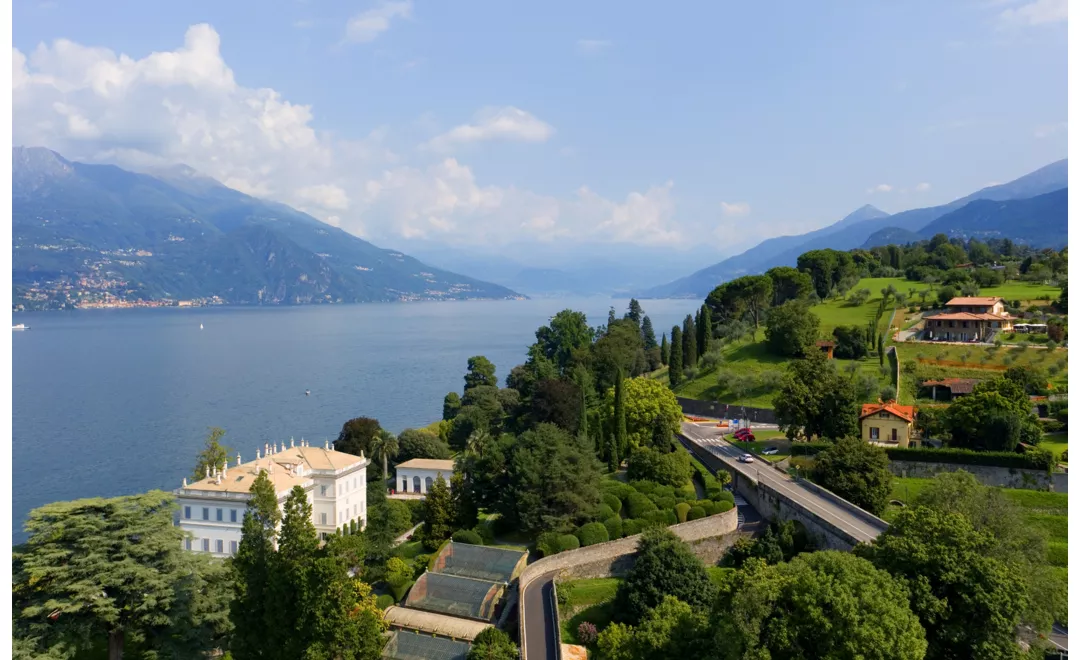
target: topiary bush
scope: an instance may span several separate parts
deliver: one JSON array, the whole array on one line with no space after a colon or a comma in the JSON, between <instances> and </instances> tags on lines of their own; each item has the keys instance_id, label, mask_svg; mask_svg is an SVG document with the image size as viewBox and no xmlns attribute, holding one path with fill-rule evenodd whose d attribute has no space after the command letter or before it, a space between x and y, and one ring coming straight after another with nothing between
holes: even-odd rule
<instances>
[{"instance_id":1,"label":"topiary bush","mask_svg":"<svg viewBox=\"0 0 1080 660\"><path fill-rule=\"evenodd\" d=\"M661 509L673 509L677 503L676 499L673 497L661 497L656 500L657 507Z\"/></svg>"},{"instance_id":2,"label":"topiary bush","mask_svg":"<svg viewBox=\"0 0 1080 660\"><path fill-rule=\"evenodd\" d=\"M653 493L657 496L663 498L674 497L675 493L675 488L669 485L659 485L654 489Z\"/></svg>"},{"instance_id":3,"label":"topiary bush","mask_svg":"<svg viewBox=\"0 0 1080 660\"><path fill-rule=\"evenodd\" d=\"M696 506L700 506L705 512L707 517L715 514L718 510L718 504L710 500L700 500L694 503Z\"/></svg>"},{"instance_id":4,"label":"topiary bush","mask_svg":"<svg viewBox=\"0 0 1080 660\"><path fill-rule=\"evenodd\" d=\"M626 537L633 536L641 533L645 525L645 521L631 518L623 521L623 536Z\"/></svg>"},{"instance_id":5,"label":"topiary bush","mask_svg":"<svg viewBox=\"0 0 1080 660\"><path fill-rule=\"evenodd\" d=\"M697 520L706 517L706 513L704 509L699 506L695 506L690 509L687 516L688 521Z\"/></svg>"},{"instance_id":6,"label":"topiary bush","mask_svg":"<svg viewBox=\"0 0 1080 660\"><path fill-rule=\"evenodd\" d=\"M452 541L459 543L478 545L483 545L483 539L479 534L471 530L458 530L452 534Z\"/></svg>"},{"instance_id":7,"label":"topiary bush","mask_svg":"<svg viewBox=\"0 0 1080 660\"><path fill-rule=\"evenodd\" d=\"M550 556L556 554L560 551L559 542L559 534L552 532L544 532L537 537L536 546L537 549L543 557Z\"/></svg>"},{"instance_id":8,"label":"topiary bush","mask_svg":"<svg viewBox=\"0 0 1080 660\"><path fill-rule=\"evenodd\" d=\"M656 505L645 495L636 492L631 494L627 499L627 512L631 518L644 518L646 514L657 509Z\"/></svg>"},{"instance_id":9,"label":"topiary bush","mask_svg":"<svg viewBox=\"0 0 1080 660\"><path fill-rule=\"evenodd\" d=\"M611 508L614 513L617 514L621 511L623 505L621 500L616 494L605 492L601 498L602 502Z\"/></svg>"},{"instance_id":10,"label":"topiary bush","mask_svg":"<svg viewBox=\"0 0 1080 660\"><path fill-rule=\"evenodd\" d=\"M609 535L605 525L599 522L593 522L584 525L577 530L577 537L582 547L603 543L609 541Z\"/></svg>"},{"instance_id":11,"label":"topiary bush","mask_svg":"<svg viewBox=\"0 0 1080 660\"><path fill-rule=\"evenodd\" d=\"M631 486L623 482L614 480L606 480L601 481L600 488L603 493L612 495L621 500L625 500L634 490Z\"/></svg>"},{"instance_id":12,"label":"topiary bush","mask_svg":"<svg viewBox=\"0 0 1080 660\"><path fill-rule=\"evenodd\" d=\"M615 511L609 506L606 504L601 504L598 508L594 516L595 519L601 521L605 520L615 515Z\"/></svg>"},{"instance_id":13,"label":"topiary bush","mask_svg":"<svg viewBox=\"0 0 1080 660\"><path fill-rule=\"evenodd\" d=\"M623 535L623 522L622 518L616 515L604 521L603 523L608 533L609 540L621 539Z\"/></svg>"},{"instance_id":14,"label":"topiary bush","mask_svg":"<svg viewBox=\"0 0 1080 660\"><path fill-rule=\"evenodd\" d=\"M734 505L734 492L724 490L715 497L710 497L710 499L718 502L722 501L726 501Z\"/></svg>"},{"instance_id":15,"label":"topiary bush","mask_svg":"<svg viewBox=\"0 0 1080 660\"><path fill-rule=\"evenodd\" d=\"M634 491L647 495L652 494L656 489L658 485L653 482L642 480L630 481L630 485Z\"/></svg>"},{"instance_id":16,"label":"topiary bush","mask_svg":"<svg viewBox=\"0 0 1080 660\"><path fill-rule=\"evenodd\" d=\"M686 522L687 518L687 514L692 507L688 504L683 502L678 504L674 507L677 518L679 523Z\"/></svg>"},{"instance_id":17,"label":"topiary bush","mask_svg":"<svg viewBox=\"0 0 1080 660\"><path fill-rule=\"evenodd\" d=\"M558 536L558 551L561 552L576 549L580 547L579 539L574 534L564 534Z\"/></svg>"},{"instance_id":18,"label":"topiary bush","mask_svg":"<svg viewBox=\"0 0 1080 660\"><path fill-rule=\"evenodd\" d=\"M675 513L672 509L659 509L648 512L644 517L645 520L652 523L656 523L665 526L669 526L678 523L678 519Z\"/></svg>"},{"instance_id":19,"label":"topiary bush","mask_svg":"<svg viewBox=\"0 0 1080 660\"><path fill-rule=\"evenodd\" d=\"M723 513L730 510L734 507L734 503L726 501L716 502L716 513ZM709 515L715 515L714 513Z\"/></svg>"},{"instance_id":20,"label":"topiary bush","mask_svg":"<svg viewBox=\"0 0 1080 660\"><path fill-rule=\"evenodd\" d=\"M377 597L376 602L376 606L380 609L384 610L389 607L394 605L396 601L395 601L393 596L389 594L382 594Z\"/></svg>"}]
</instances>

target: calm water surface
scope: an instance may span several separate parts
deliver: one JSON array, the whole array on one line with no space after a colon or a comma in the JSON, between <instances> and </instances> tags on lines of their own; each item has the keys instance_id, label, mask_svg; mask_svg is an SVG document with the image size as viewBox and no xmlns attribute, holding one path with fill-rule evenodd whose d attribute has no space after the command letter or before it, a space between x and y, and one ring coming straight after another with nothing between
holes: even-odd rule
<instances>
[{"instance_id":1,"label":"calm water surface","mask_svg":"<svg viewBox=\"0 0 1080 660\"><path fill-rule=\"evenodd\" d=\"M267 308L229 308L89 311L15 314L12 322L30 325L30 331L13 332L13 504L14 542L24 540L22 525L29 510L52 501L136 493L156 488L173 490L189 472L210 425L226 428L226 444L248 461L265 442L304 438L316 443L335 438L345 420L359 415L373 416L394 432L439 420L443 396L450 390L461 391L467 358L481 353L495 363L500 383L513 366L522 362L536 329L562 308L585 311L592 326L605 322L609 305L621 316L629 301L590 298L567 300L493 301ZM679 322L701 304L692 300L652 300L642 302L658 333Z\"/></svg>"}]
</instances>

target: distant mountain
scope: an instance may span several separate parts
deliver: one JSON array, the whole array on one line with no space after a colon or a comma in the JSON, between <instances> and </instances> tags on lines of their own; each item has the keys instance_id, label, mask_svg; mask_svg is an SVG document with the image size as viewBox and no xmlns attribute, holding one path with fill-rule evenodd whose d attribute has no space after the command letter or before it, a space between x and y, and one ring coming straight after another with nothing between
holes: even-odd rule
<instances>
[{"instance_id":1,"label":"distant mountain","mask_svg":"<svg viewBox=\"0 0 1080 660\"><path fill-rule=\"evenodd\" d=\"M794 266L799 255L811 250L828 248L844 250L883 244L876 241L895 236L902 238L917 234L922 238L920 230L946 215L978 200L1004 201L1034 197L1067 187L1067 160L1060 160L1008 183L988 187L949 203L934 207L914 209L891 215L865 206L833 225L806 234L769 239L741 254L672 282L646 290L639 295L643 298L682 297L702 298L719 284L743 275L761 273L775 266ZM877 235L874 244L868 240ZM863 212L868 208L878 212Z\"/></svg>"},{"instance_id":2,"label":"distant mountain","mask_svg":"<svg viewBox=\"0 0 1080 660\"><path fill-rule=\"evenodd\" d=\"M916 232L896 227L887 227L873 233L861 247L866 250L872 247L891 245L905 245L923 240L923 236Z\"/></svg>"},{"instance_id":3,"label":"distant mountain","mask_svg":"<svg viewBox=\"0 0 1080 660\"><path fill-rule=\"evenodd\" d=\"M234 304L282 304L519 297L513 290L428 266L402 253L381 248L287 206L247 196L183 166L142 174L111 166L71 162L46 148L13 148L13 283L16 302L68 295L69 302L95 299L105 292L121 299L213 299Z\"/></svg>"},{"instance_id":4,"label":"distant mountain","mask_svg":"<svg viewBox=\"0 0 1080 660\"><path fill-rule=\"evenodd\" d=\"M1058 249L1068 244L1068 188L1030 198L1004 201L976 200L939 218L919 231L922 238L929 238L940 232L950 237L989 239L994 238L1007 238L1039 248L1050 247Z\"/></svg>"}]
</instances>

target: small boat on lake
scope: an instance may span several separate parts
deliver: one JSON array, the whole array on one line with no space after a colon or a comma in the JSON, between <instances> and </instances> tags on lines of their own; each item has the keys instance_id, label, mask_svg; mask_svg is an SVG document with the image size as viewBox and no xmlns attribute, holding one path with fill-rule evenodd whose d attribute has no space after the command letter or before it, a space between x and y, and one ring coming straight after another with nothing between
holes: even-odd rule
<instances>
[{"instance_id":1,"label":"small boat on lake","mask_svg":"<svg viewBox=\"0 0 1080 660\"><path fill-rule=\"evenodd\" d=\"M30 329L30 327L24 324L17 324L12 326L12 330L15 331L21 331Z\"/></svg>"}]
</instances>

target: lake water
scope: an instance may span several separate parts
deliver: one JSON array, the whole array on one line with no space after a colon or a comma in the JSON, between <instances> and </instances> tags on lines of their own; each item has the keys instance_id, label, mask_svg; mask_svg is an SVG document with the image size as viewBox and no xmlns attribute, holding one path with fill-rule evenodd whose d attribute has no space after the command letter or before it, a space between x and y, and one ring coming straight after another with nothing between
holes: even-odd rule
<instances>
[{"instance_id":1,"label":"lake water","mask_svg":"<svg viewBox=\"0 0 1080 660\"><path fill-rule=\"evenodd\" d=\"M373 416L393 432L439 420L443 398L448 391L461 391L468 357L481 354L493 361L501 384L512 366L521 363L538 327L566 307L585 312L591 325L604 323L611 305L621 317L629 301L589 298L295 307L114 310L15 314L12 322L30 325L30 331L13 332L13 541L26 539L21 527L30 509L53 501L177 488L189 471L211 425L226 428L225 443L249 461L264 443L304 438L317 445L334 438L347 418ZM668 330L701 304L692 300L651 300L642 302L658 333Z\"/></svg>"}]
</instances>

